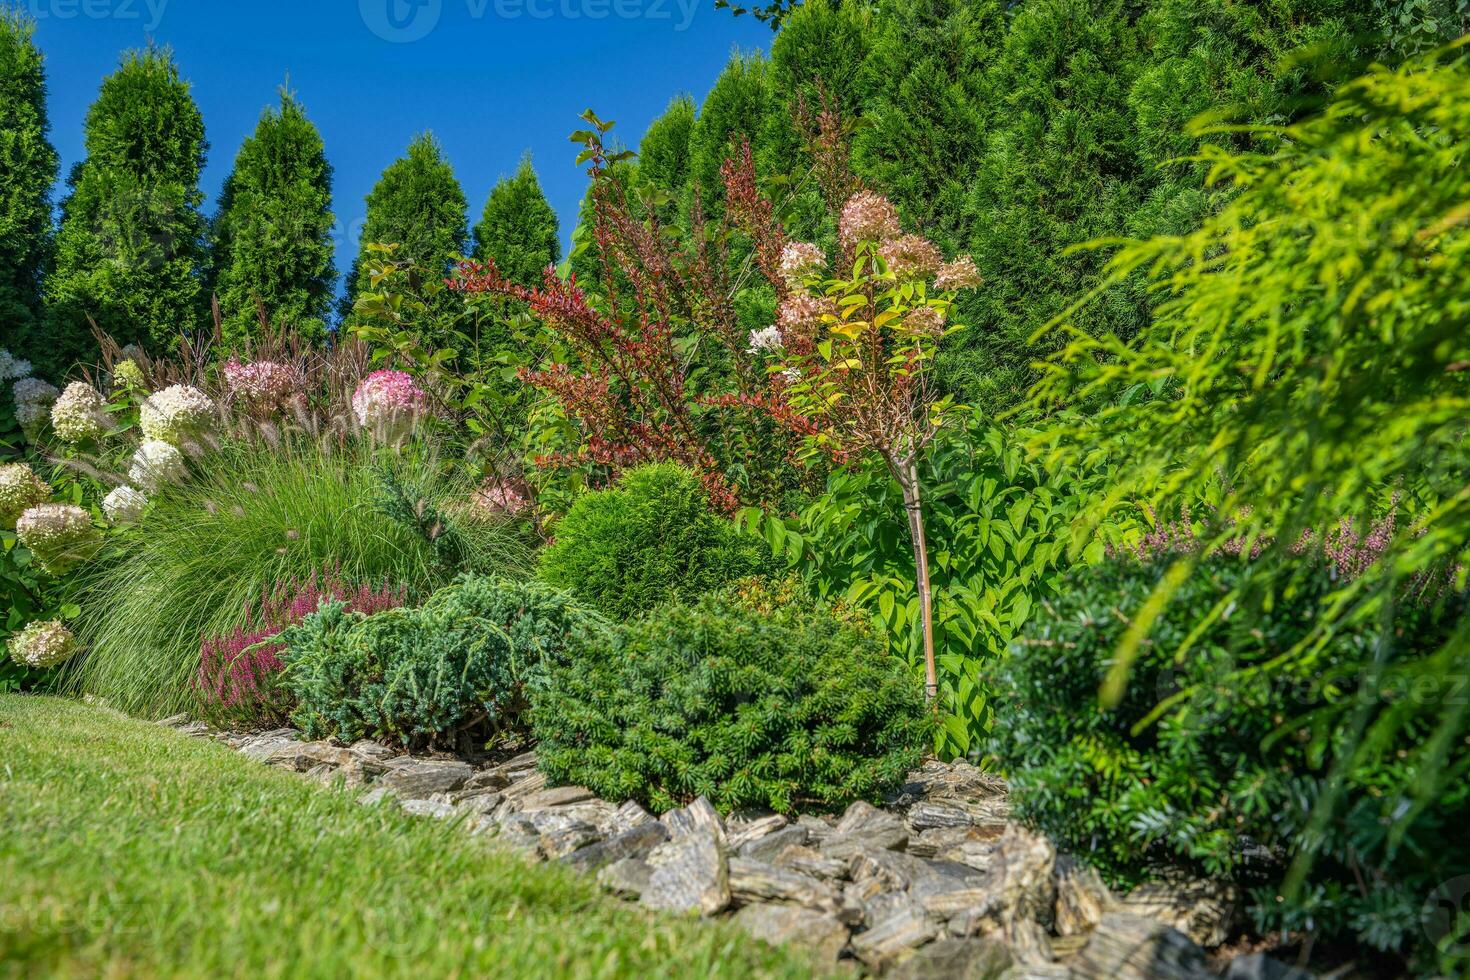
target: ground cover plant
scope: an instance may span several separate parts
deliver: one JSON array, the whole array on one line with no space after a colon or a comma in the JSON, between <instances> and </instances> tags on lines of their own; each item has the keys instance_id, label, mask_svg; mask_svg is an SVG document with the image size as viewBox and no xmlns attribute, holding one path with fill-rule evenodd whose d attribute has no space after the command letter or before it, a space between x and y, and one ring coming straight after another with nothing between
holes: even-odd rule
<instances>
[{"instance_id":1,"label":"ground cover plant","mask_svg":"<svg viewBox=\"0 0 1470 980\"><path fill-rule=\"evenodd\" d=\"M761 806L788 813L801 808L840 809L855 800L879 801L916 767L931 736L931 717L905 665L888 655L881 641L864 627L842 620L802 595L780 605L769 602L770 591L736 587L688 604L668 604L581 649L552 671L548 686L533 699L532 718L542 768L555 782L585 785L608 799L637 799L658 813L705 795L722 811Z\"/></svg>"},{"instance_id":2,"label":"ground cover plant","mask_svg":"<svg viewBox=\"0 0 1470 980\"><path fill-rule=\"evenodd\" d=\"M444 822L420 820L391 807L362 807L351 794L324 791L291 774L271 771L226 749L79 703L6 694L0 702L8 766L0 774L0 820L19 831L0 835L0 870L8 881L0 924L0 962L23 976L86 977L120 968L144 975L360 976L528 975L622 977L660 975L806 977L814 965L717 926L650 916L599 896L592 882L554 867L531 867Z\"/></svg>"}]
</instances>

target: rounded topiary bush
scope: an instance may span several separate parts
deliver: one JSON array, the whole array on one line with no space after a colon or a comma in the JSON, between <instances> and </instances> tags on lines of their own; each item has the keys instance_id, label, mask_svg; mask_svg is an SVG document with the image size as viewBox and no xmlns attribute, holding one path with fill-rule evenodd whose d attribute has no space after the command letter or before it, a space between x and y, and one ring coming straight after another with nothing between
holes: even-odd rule
<instances>
[{"instance_id":1,"label":"rounded topiary bush","mask_svg":"<svg viewBox=\"0 0 1470 980\"><path fill-rule=\"evenodd\" d=\"M1412 725L1376 744L1357 743L1349 735L1356 707L1404 700L1418 659L1440 647L1463 608L1463 599L1404 597L1385 649L1375 628L1344 629L1312 657L1282 657L1307 636L1336 585L1325 566L1306 558L1288 577L1237 558L1207 559L1178 587L1140 646L1120 702L1107 710L1098 697L1125 633L1154 591L1171 559L1142 562L1126 559L1076 569L1057 594L1034 613L1024 635L995 669L996 719L987 746L1009 778L1013 811L1126 886L1168 867L1233 880L1251 890L1258 929L1352 934L1378 949L1396 950L1414 939L1417 910L1448 867L1470 864L1464 835L1451 831L1470 820L1470 794L1462 783L1446 787L1409 828L1402 845L1385 832L1410 806L1415 762L1433 729ZM1280 892L1291 860L1309 845L1314 853L1305 888L1289 899ZM1330 822L1314 828L1315 804L1341 771L1340 797ZM1468 757L1463 744L1450 749L1443 765L1460 772ZM1150 716L1167 699L1173 699L1156 720ZM1443 685L1430 696L1454 696Z\"/></svg>"},{"instance_id":2,"label":"rounded topiary bush","mask_svg":"<svg viewBox=\"0 0 1470 980\"><path fill-rule=\"evenodd\" d=\"M548 688L534 695L532 713L541 767L554 782L580 784L611 800L635 799L659 813L704 794L724 812L743 807L768 807L781 813L806 808L839 808L859 799L878 801L919 764L933 732L919 681L870 634L803 600L775 609L755 609L732 592L720 592L692 604L670 603L624 626L604 643L591 645L552 672Z\"/></svg>"},{"instance_id":3,"label":"rounded topiary bush","mask_svg":"<svg viewBox=\"0 0 1470 980\"><path fill-rule=\"evenodd\" d=\"M706 490L693 474L672 464L643 466L627 472L614 487L582 496L554 528L555 542L541 554L540 575L547 582L566 589L608 615L626 619L669 599L689 600L733 580L762 571L769 562L769 552L760 541L742 534L734 523L712 512Z\"/></svg>"}]
</instances>

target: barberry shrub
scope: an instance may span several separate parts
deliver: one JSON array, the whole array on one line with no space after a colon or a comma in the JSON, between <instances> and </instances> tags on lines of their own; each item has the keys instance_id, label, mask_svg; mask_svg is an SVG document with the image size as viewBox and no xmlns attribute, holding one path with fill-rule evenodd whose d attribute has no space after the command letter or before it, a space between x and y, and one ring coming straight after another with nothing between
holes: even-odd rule
<instances>
[{"instance_id":1,"label":"barberry shrub","mask_svg":"<svg viewBox=\"0 0 1470 980\"><path fill-rule=\"evenodd\" d=\"M906 666L867 631L842 622L825 609L800 598L772 608L769 590L756 597L732 589L710 594L694 604L670 604L624 626L604 643L581 648L577 657L552 671L548 688L533 695L532 719L541 767L553 782L585 785L608 800L634 799L659 813L703 795L723 811L764 806L783 813L812 808L840 808L856 800L880 801L918 764L931 738L931 718Z\"/></svg>"},{"instance_id":2,"label":"barberry shrub","mask_svg":"<svg viewBox=\"0 0 1470 980\"><path fill-rule=\"evenodd\" d=\"M1373 628L1344 629L1304 664L1287 658L1309 635L1341 579L1335 561L1305 554L1286 585L1246 554L1208 558L1183 582L1147 632L1117 705L1105 708L1100 695L1116 665L1116 652L1183 549L1147 547L1096 566L1076 568L1058 595L1044 603L992 677L998 719L985 747L1008 772L1015 812L1126 886L1170 867L1230 879L1247 889L1258 930L1304 931L1323 939L1352 932L1366 946L1407 954L1420 939L1419 909L1449 868L1470 867L1470 845L1459 830L1470 822L1470 791L1458 779L1413 818L1404 839L1384 831L1409 806L1415 761L1432 728L1375 729L1362 747L1355 742L1354 721L1379 708L1416 711L1415 703L1453 692L1418 688L1412 662L1442 642L1464 599L1412 589L1402 598L1386 642ZM1315 858L1299 888L1290 886L1290 866L1305 850ZM1317 820L1314 805L1332 791L1342 795L1329 821ZM1463 743L1451 750L1448 765L1463 773L1470 754Z\"/></svg>"},{"instance_id":3,"label":"barberry shrub","mask_svg":"<svg viewBox=\"0 0 1470 980\"><path fill-rule=\"evenodd\" d=\"M742 533L735 524L712 511L708 491L695 474L669 463L632 468L615 486L582 496L554 528L555 542L541 553L539 574L543 580L567 590L604 613L621 619L634 616L667 599L687 600L739 578L760 572L771 562L758 538Z\"/></svg>"},{"instance_id":4,"label":"barberry shrub","mask_svg":"<svg viewBox=\"0 0 1470 980\"><path fill-rule=\"evenodd\" d=\"M461 736L484 737L516 726L524 707L526 687L538 683L547 666L573 657L575 648L603 640L611 625L544 585L469 574L434 594L421 607L396 609L364 616L333 600L279 635L285 646L284 686L298 701L291 720L312 737L334 735L345 740L367 737L413 746L430 745L456 746Z\"/></svg>"}]
</instances>

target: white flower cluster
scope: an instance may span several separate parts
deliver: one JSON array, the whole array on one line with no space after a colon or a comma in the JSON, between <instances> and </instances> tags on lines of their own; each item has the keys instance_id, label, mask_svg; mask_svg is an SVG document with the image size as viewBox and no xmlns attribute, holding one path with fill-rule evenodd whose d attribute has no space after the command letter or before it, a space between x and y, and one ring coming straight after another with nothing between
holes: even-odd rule
<instances>
[{"instance_id":1,"label":"white flower cluster","mask_svg":"<svg viewBox=\"0 0 1470 980\"><path fill-rule=\"evenodd\" d=\"M79 443L98 438L107 431L106 402L98 391L86 382L71 382L51 407L51 426L58 438L69 443Z\"/></svg>"},{"instance_id":2,"label":"white flower cluster","mask_svg":"<svg viewBox=\"0 0 1470 980\"><path fill-rule=\"evenodd\" d=\"M100 543L100 536L91 523L91 515L81 507L69 504L46 503L27 509L17 521L16 530L18 538L35 556L46 571L60 574L76 563L91 557Z\"/></svg>"},{"instance_id":3,"label":"white flower cluster","mask_svg":"<svg viewBox=\"0 0 1470 980\"><path fill-rule=\"evenodd\" d=\"M176 444L199 436L208 430L214 418L215 408L213 401L201 390L187 385L176 384L150 395L140 409L140 427L147 438Z\"/></svg>"},{"instance_id":4,"label":"white flower cluster","mask_svg":"<svg viewBox=\"0 0 1470 980\"><path fill-rule=\"evenodd\" d=\"M12 660L21 665L32 668L45 668L61 663L73 654L77 646L73 635L60 621L48 620L29 623L19 632L10 638L7 644Z\"/></svg>"},{"instance_id":5,"label":"white flower cluster","mask_svg":"<svg viewBox=\"0 0 1470 980\"><path fill-rule=\"evenodd\" d=\"M775 324L759 330L752 330L749 335L749 342L748 353L755 353L767 351L777 351L783 348L784 344L779 328Z\"/></svg>"},{"instance_id":6,"label":"white flower cluster","mask_svg":"<svg viewBox=\"0 0 1470 980\"><path fill-rule=\"evenodd\" d=\"M13 528L18 518L27 510L47 501L52 493L51 487L35 474L29 465L24 463L0 464L0 527Z\"/></svg>"},{"instance_id":7,"label":"white flower cluster","mask_svg":"<svg viewBox=\"0 0 1470 980\"><path fill-rule=\"evenodd\" d=\"M49 417L51 403L55 401L60 392L57 388L41 379L33 377L24 377L14 383L13 396L16 420L30 437L34 438L40 427Z\"/></svg>"},{"instance_id":8,"label":"white flower cluster","mask_svg":"<svg viewBox=\"0 0 1470 980\"><path fill-rule=\"evenodd\" d=\"M141 389L145 383L145 379L141 369L135 360L128 358L117 362L113 368L113 379L118 386L128 389Z\"/></svg>"},{"instance_id":9,"label":"white flower cluster","mask_svg":"<svg viewBox=\"0 0 1470 980\"><path fill-rule=\"evenodd\" d=\"M783 247L778 263L778 272L791 288L801 288L805 279L820 274L826 262L825 253L816 245L803 242L792 242Z\"/></svg>"},{"instance_id":10,"label":"white flower cluster","mask_svg":"<svg viewBox=\"0 0 1470 980\"><path fill-rule=\"evenodd\" d=\"M31 363L27 360L14 357L7 349L0 349L0 381L4 381L22 378L30 374L32 369Z\"/></svg>"},{"instance_id":11,"label":"white flower cluster","mask_svg":"<svg viewBox=\"0 0 1470 980\"><path fill-rule=\"evenodd\" d=\"M187 475L187 468L182 453L172 444L156 439L148 439L141 443L133 456L129 471L129 480L150 493L156 493L167 484L181 482Z\"/></svg>"},{"instance_id":12,"label":"white flower cluster","mask_svg":"<svg viewBox=\"0 0 1470 980\"><path fill-rule=\"evenodd\" d=\"M107 494L102 503L104 513L113 524L124 524L137 522L148 503L148 498L144 493L131 486L124 485L116 488Z\"/></svg>"}]
</instances>

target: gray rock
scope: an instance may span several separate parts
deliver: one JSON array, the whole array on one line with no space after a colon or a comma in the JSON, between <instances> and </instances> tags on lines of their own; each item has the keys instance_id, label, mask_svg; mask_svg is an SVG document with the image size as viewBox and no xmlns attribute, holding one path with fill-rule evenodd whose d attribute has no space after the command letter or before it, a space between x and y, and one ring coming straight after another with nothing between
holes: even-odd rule
<instances>
[{"instance_id":1,"label":"gray rock","mask_svg":"<svg viewBox=\"0 0 1470 980\"><path fill-rule=\"evenodd\" d=\"M941 852L975 843L990 845L1000 837L1004 829L1004 825L988 825L983 827L967 826L927 828L912 834L905 849L909 853L919 857L931 858L939 856Z\"/></svg>"},{"instance_id":2,"label":"gray rock","mask_svg":"<svg viewBox=\"0 0 1470 980\"><path fill-rule=\"evenodd\" d=\"M872 969L881 971L886 965L907 951L923 945L940 934L940 925L920 909L906 904L884 919L871 923L867 930L853 937L851 943L854 954Z\"/></svg>"},{"instance_id":3,"label":"gray rock","mask_svg":"<svg viewBox=\"0 0 1470 980\"><path fill-rule=\"evenodd\" d=\"M1211 976L1203 950L1186 935L1154 919L1124 912L1111 912L1103 915L1084 947L1069 963L1073 975L1084 980L1203 980Z\"/></svg>"},{"instance_id":4,"label":"gray rock","mask_svg":"<svg viewBox=\"0 0 1470 980\"><path fill-rule=\"evenodd\" d=\"M1006 944L1017 964L1025 966L1046 966L1056 960L1055 952L1046 930L1036 922L1028 919L1010 919L994 934Z\"/></svg>"},{"instance_id":5,"label":"gray rock","mask_svg":"<svg viewBox=\"0 0 1470 980\"><path fill-rule=\"evenodd\" d=\"M850 859L869 851L876 849L902 851L908 842L908 831L900 822L895 826L877 827L868 831L840 834L835 834L820 842L819 849L825 856L838 859Z\"/></svg>"},{"instance_id":6,"label":"gray rock","mask_svg":"<svg viewBox=\"0 0 1470 980\"><path fill-rule=\"evenodd\" d=\"M990 913L997 923L1003 926L1013 920L1031 920L1050 926L1054 913L1056 888L1053 877L1056 856L1054 847L1046 837L1034 834L1015 824L1010 824L996 845L987 870L989 887L992 893Z\"/></svg>"},{"instance_id":7,"label":"gray rock","mask_svg":"<svg viewBox=\"0 0 1470 980\"><path fill-rule=\"evenodd\" d=\"M1116 903L1110 891L1095 869L1078 861L1069 855L1058 855L1055 865L1056 899L1054 922L1056 931L1060 936L1078 935L1091 930L1105 913L1114 909Z\"/></svg>"},{"instance_id":8,"label":"gray rock","mask_svg":"<svg viewBox=\"0 0 1470 980\"><path fill-rule=\"evenodd\" d=\"M638 899L648 887L653 869L646 861L639 858L625 858L607 865L597 872L597 881L602 888L623 898Z\"/></svg>"},{"instance_id":9,"label":"gray rock","mask_svg":"<svg viewBox=\"0 0 1470 980\"><path fill-rule=\"evenodd\" d=\"M398 752L391 748L374 741L366 739L361 739L348 746L347 751L354 757L360 760L378 763L384 763L398 756Z\"/></svg>"},{"instance_id":10,"label":"gray rock","mask_svg":"<svg viewBox=\"0 0 1470 980\"><path fill-rule=\"evenodd\" d=\"M456 808L447 803L422 799L403 799L399 801L402 810L412 815L447 819L458 815Z\"/></svg>"},{"instance_id":11,"label":"gray rock","mask_svg":"<svg viewBox=\"0 0 1470 980\"><path fill-rule=\"evenodd\" d=\"M797 817L795 824L806 829L809 843L818 844L834 834L832 822L818 816L803 813Z\"/></svg>"},{"instance_id":12,"label":"gray rock","mask_svg":"<svg viewBox=\"0 0 1470 980\"><path fill-rule=\"evenodd\" d=\"M678 839L685 836L710 834L718 838L722 847L726 846L727 838L723 822L718 813L708 799L701 796L686 807L669 811L662 815L661 820L669 830L671 839Z\"/></svg>"},{"instance_id":13,"label":"gray rock","mask_svg":"<svg viewBox=\"0 0 1470 980\"><path fill-rule=\"evenodd\" d=\"M565 786L539 790L520 797L522 807L527 810L560 807L585 802L596 798L590 789L578 786Z\"/></svg>"},{"instance_id":14,"label":"gray rock","mask_svg":"<svg viewBox=\"0 0 1470 980\"><path fill-rule=\"evenodd\" d=\"M679 834L667 842L655 848L646 859L653 870L647 887L640 896L640 903L649 908L673 911L692 911L711 916L727 907L731 901L725 845L722 831L717 833L705 827L697 828L681 825Z\"/></svg>"},{"instance_id":15,"label":"gray rock","mask_svg":"<svg viewBox=\"0 0 1470 980\"><path fill-rule=\"evenodd\" d=\"M1223 975L1224 980L1315 980L1314 974L1306 970L1282 962L1260 952L1238 955L1230 961Z\"/></svg>"},{"instance_id":16,"label":"gray rock","mask_svg":"<svg viewBox=\"0 0 1470 980\"><path fill-rule=\"evenodd\" d=\"M464 792L488 792L502 789L510 785L510 780L498 769L476 771L466 781L463 787Z\"/></svg>"},{"instance_id":17,"label":"gray rock","mask_svg":"<svg viewBox=\"0 0 1470 980\"><path fill-rule=\"evenodd\" d=\"M933 858L961 863L981 871L989 870L999 844L999 838L987 839L983 837L969 837L957 843L950 844L936 848Z\"/></svg>"},{"instance_id":18,"label":"gray rock","mask_svg":"<svg viewBox=\"0 0 1470 980\"><path fill-rule=\"evenodd\" d=\"M387 763L385 772L378 778L376 786L390 790L405 798L425 799L434 793L447 792L460 788L472 773L471 767L465 763L454 761L442 761L399 757Z\"/></svg>"},{"instance_id":19,"label":"gray rock","mask_svg":"<svg viewBox=\"0 0 1470 980\"><path fill-rule=\"evenodd\" d=\"M944 938L929 944L900 960L886 976L900 980L933 980L938 977L947 980L998 980L1012 965L1012 956L1003 942L989 938L956 939Z\"/></svg>"},{"instance_id":20,"label":"gray rock","mask_svg":"<svg viewBox=\"0 0 1470 980\"><path fill-rule=\"evenodd\" d=\"M366 806L371 806L398 800L398 794L390 787L378 785L357 798L359 803Z\"/></svg>"},{"instance_id":21,"label":"gray rock","mask_svg":"<svg viewBox=\"0 0 1470 980\"><path fill-rule=\"evenodd\" d=\"M627 858L642 858L668 839L668 831L662 823L651 820L632 827L611 838L585 846L563 857L562 861L580 872L588 873Z\"/></svg>"},{"instance_id":22,"label":"gray rock","mask_svg":"<svg viewBox=\"0 0 1470 980\"><path fill-rule=\"evenodd\" d=\"M849 861L825 857L817 851L803 845L789 844L769 860L770 863L829 881L835 882L846 880L850 873ZM759 848L750 853L742 855L758 859ZM804 830L804 828L787 828L793 830Z\"/></svg>"},{"instance_id":23,"label":"gray rock","mask_svg":"<svg viewBox=\"0 0 1470 980\"><path fill-rule=\"evenodd\" d=\"M775 833L787 825L787 818L778 814L770 814L749 819L731 820L727 829L728 842L732 851L738 851L748 845L753 844ZM806 830L801 830L804 841Z\"/></svg>"},{"instance_id":24,"label":"gray rock","mask_svg":"<svg viewBox=\"0 0 1470 980\"><path fill-rule=\"evenodd\" d=\"M613 814L613 830L614 834L620 834L640 826L654 821L654 817L636 802L629 800L620 805Z\"/></svg>"},{"instance_id":25,"label":"gray rock","mask_svg":"<svg viewBox=\"0 0 1470 980\"><path fill-rule=\"evenodd\" d=\"M952 827L993 826L998 828L1005 823L1010 809L1004 799L977 800L939 799L919 802L910 808L907 815L908 826L915 833L928 829Z\"/></svg>"},{"instance_id":26,"label":"gray rock","mask_svg":"<svg viewBox=\"0 0 1470 980\"><path fill-rule=\"evenodd\" d=\"M192 720L190 716L186 713L179 713L156 721L155 724L162 727L177 728L189 724Z\"/></svg>"},{"instance_id":27,"label":"gray rock","mask_svg":"<svg viewBox=\"0 0 1470 980\"><path fill-rule=\"evenodd\" d=\"M578 820L561 825L549 827L539 834L539 850L547 859L556 860L569 855L578 850L601 841L603 836L594 825Z\"/></svg>"},{"instance_id":28,"label":"gray rock","mask_svg":"<svg viewBox=\"0 0 1470 980\"><path fill-rule=\"evenodd\" d=\"M820 879L791 870L746 858L733 857L728 860L729 889L736 905L773 903L798 906L832 915L850 924L862 918L862 909L843 900L842 893Z\"/></svg>"},{"instance_id":29,"label":"gray rock","mask_svg":"<svg viewBox=\"0 0 1470 980\"><path fill-rule=\"evenodd\" d=\"M524 774L522 778L513 780L503 791L504 798L519 802L546 788L546 775L538 771Z\"/></svg>"},{"instance_id":30,"label":"gray rock","mask_svg":"<svg viewBox=\"0 0 1470 980\"><path fill-rule=\"evenodd\" d=\"M448 794L450 802L466 812L488 816L494 813L502 799L502 794L496 791L487 789L463 790Z\"/></svg>"},{"instance_id":31,"label":"gray rock","mask_svg":"<svg viewBox=\"0 0 1470 980\"><path fill-rule=\"evenodd\" d=\"M754 938L776 946L791 944L809 948L821 962L835 963L848 945L849 930L833 916L795 906L754 903L741 908L733 917L733 923Z\"/></svg>"},{"instance_id":32,"label":"gray rock","mask_svg":"<svg viewBox=\"0 0 1470 980\"><path fill-rule=\"evenodd\" d=\"M755 839L751 839L736 847L741 856L762 861L773 862L776 856L785 851L788 847L804 845L808 838L807 828L800 826L789 826Z\"/></svg>"},{"instance_id":33,"label":"gray rock","mask_svg":"<svg viewBox=\"0 0 1470 980\"><path fill-rule=\"evenodd\" d=\"M1183 932L1203 947L1217 947L1226 941L1234 924L1239 896L1232 885L1201 879L1148 882L1137 887L1121 899L1121 911L1154 918Z\"/></svg>"}]
</instances>

